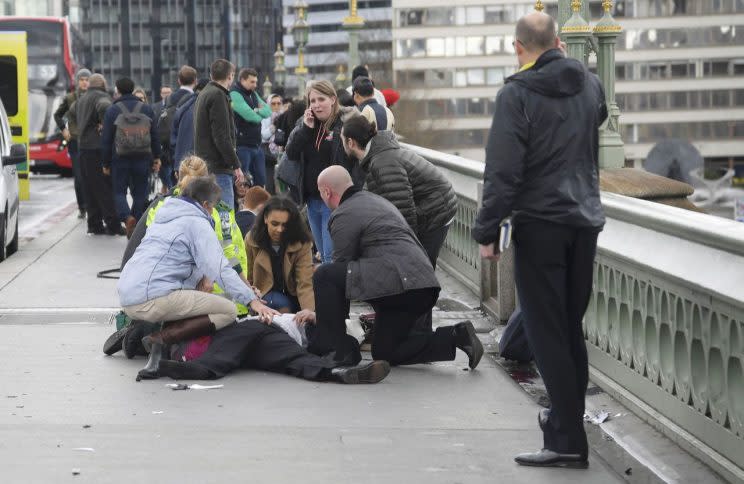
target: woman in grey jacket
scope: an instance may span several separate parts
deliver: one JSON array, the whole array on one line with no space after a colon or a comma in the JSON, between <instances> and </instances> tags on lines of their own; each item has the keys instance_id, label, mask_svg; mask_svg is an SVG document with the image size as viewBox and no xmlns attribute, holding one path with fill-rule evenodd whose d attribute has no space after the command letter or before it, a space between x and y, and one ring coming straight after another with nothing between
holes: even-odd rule
<instances>
[{"instance_id":1,"label":"woman in grey jacket","mask_svg":"<svg viewBox=\"0 0 744 484\"><path fill-rule=\"evenodd\" d=\"M157 378L162 345L185 341L209 334L232 323L237 315L236 307L230 300L210 293L215 281L234 300L250 307L265 321L270 322L273 316L279 313L265 306L235 272L226 258L214 232L211 211L220 198L220 190L212 178L196 178L184 190L181 197L171 197L163 204L142 242L123 269L117 286L123 311L132 319L154 322L164 321L163 329L144 338L142 343L151 350L148 364L139 373L137 379Z\"/></svg>"}]
</instances>

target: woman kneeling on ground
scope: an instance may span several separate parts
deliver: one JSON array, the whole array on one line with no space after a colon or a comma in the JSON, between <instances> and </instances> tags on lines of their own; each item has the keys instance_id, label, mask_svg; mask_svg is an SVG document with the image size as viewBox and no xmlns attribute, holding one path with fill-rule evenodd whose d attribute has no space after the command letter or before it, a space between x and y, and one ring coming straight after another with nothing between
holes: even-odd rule
<instances>
[{"instance_id":1,"label":"woman kneeling on ground","mask_svg":"<svg viewBox=\"0 0 744 484\"><path fill-rule=\"evenodd\" d=\"M270 199L256 218L254 226L245 238L248 280L259 290L268 306L283 313L315 312L315 304L312 279L313 274L312 255L312 238L308 232L297 207L291 200L285 197L275 196Z\"/></svg>"},{"instance_id":2,"label":"woman kneeling on ground","mask_svg":"<svg viewBox=\"0 0 744 484\"><path fill-rule=\"evenodd\" d=\"M276 311L265 306L241 279L224 254L220 243L214 235L213 209L220 199L220 188L210 176L192 180L178 197L170 197L159 210L141 243L123 269L117 286L123 310L130 318L152 322L163 322L163 329L145 337L142 343L151 351L148 363L138 374L137 380L157 378L162 346L186 341L212 333L233 323L237 316L236 302L251 307L265 322L270 323ZM224 289L230 300L212 293L215 282Z\"/></svg>"}]
</instances>

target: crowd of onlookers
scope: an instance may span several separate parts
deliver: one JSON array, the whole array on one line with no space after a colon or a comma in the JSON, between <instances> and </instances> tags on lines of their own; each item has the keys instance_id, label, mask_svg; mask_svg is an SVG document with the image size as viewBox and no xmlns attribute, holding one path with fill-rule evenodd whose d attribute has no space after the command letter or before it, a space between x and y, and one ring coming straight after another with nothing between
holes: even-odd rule
<instances>
[{"instance_id":1,"label":"crowd of onlookers","mask_svg":"<svg viewBox=\"0 0 744 484\"><path fill-rule=\"evenodd\" d=\"M82 176L90 233L131 234L118 285L121 306L130 323L107 339L103 350L110 355L122 349L127 356L150 355L136 379L171 378L207 379L221 377L237 368L258 368L313 380L374 384L387 376L391 366L453 360L458 348L467 355L470 368L476 368L484 352L471 322L432 328L432 310L441 291L435 272L438 255L457 212L457 199L451 183L423 157L400 146L394 133L395 117L363 66L354 69L350 90L336 90L329 81L309 81L304 98L287 104L276 94L264 101L256 91L257 73L247 68L236 73L233 64L221 59L212 63L209 82L197 83L196 70L184 66L179 73L179 88L154 109L136 97L134 83L125 77L116 81L117 99L112 103L101 75L78 72L78 92L70 94L58 113L58 121L72 141ZM526 466L587 468L588 446L583 424L588 362L581 322L591 295L593 261L604 220L599 191L599 128L608 115L602 83L582 62L567 57L552 17L536 11L518 20L513 44L520 68L500 89L486 151L482 203L472 231L482 258L498 261L514 233L514 271L525 338L547 388L551 406L537 414L544 440L540 451L517 455L515 461ZM370 335L372 360L362 363L360 336L349 325L350 301L364 301L373 307L374 333ZM147 174L159 170L167 189L147 205ZM127 189L135 202L127 205ZM64 126L65 109L72 114Z\"/></svg>"},{"instance_id":2,"label":"crowd of onlookers","mask_svg":"<svg viewBox=\"0 0 744 484\"><path fill-rule=\"evenodd\" d=\"M400 146L394 133L395 117L363 66L356 68L350 89L337 89L328 81L309 81L303 99L288 100L276 93L264 100L257 91L257 71L247 68L239 70L221 58L211 65L209 81L198 79L196 70L186 65L179 70L179 90L161 92L162 100L152 106L130 78L118 78L113 100L101 75L78 72L78 87L57 114L66 136L76 140L75 162L81 164L89 233L125 234L129 237L118 287L121 304L129 323L105 342L107 354L122 349L127 356L148 355L148 361L137 377L217 378L238 367L246 366L290 373L304 378L352 383L380 381L393 365L454 359L456 347L466 352L474 369L484 352L470 322L433 329L431 316L440 288L433 269L457 207L452 186L427 160ZM367 301L374 309L374 337L366 335L374 360L361 366L361 336L347 333L350 300ZM153 193L150 184L156 173L164 189Z\"/></svg>"}]
</instances>

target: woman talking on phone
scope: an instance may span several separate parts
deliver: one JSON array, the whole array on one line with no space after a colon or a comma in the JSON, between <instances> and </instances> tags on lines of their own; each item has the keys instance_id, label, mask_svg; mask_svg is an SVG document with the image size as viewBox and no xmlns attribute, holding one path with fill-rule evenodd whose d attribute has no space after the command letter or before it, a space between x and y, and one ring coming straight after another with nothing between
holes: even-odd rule
<instances>
[{"instance_id":1,"label":"woman talking on phone","mask_svg":"<svg viewBox=\"0 0 744 484\"><path fill-rule=\"evenodd\" d=\"M339 107L335 89L330 81L313 81L307 86L306 102L308 107L303 116L298 120L287 141L286 152L288 160L292 160L299 165L296 190L300 193L300 200L307 204L307 214L316 247L323 263L330 262L333 248L327 225L330 217L330 211L320 197L317 185L317 178L321 171L331 165L342 165L352 174L355 184L361 187L364 181L364 173L346 156L341 139L341 131L344 118L357 113L354 108Z\"/></svg>"}]
</instances>

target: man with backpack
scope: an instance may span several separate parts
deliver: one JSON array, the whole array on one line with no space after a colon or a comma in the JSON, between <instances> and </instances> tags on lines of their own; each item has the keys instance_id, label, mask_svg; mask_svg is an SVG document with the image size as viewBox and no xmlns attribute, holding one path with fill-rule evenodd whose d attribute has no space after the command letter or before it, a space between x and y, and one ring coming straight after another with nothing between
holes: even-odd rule
<instances>
[{"instance_id":1,"label":"man with backpack","mask_svg":"<svg viewBox=\"0 0 744 484\"><path fill-rule=\"evenodd\" d=\"M125 225L127 236L130 237L137 221L146 208L150 170L157 171L160 167L160 156L161 148L157 134L156 119L151 107L142 102L132 94L135 84L130 78L120 78L116 83L116 88L120 96L106 111L103 123L102 145L104 170L111 170L114 198L118 217ZM131 182L133 206L129 207L126 196Z\"/></svg>"},{"instance_id":2,"label":"man with backpack","mask_svg":"<svg viewBox=\"0 0 744 484\"><path fill-rule=\"evenodd\" d=\"M171 189L175 184L175 179L174 174L177 169L174 165L174 154L171 147L171 135L173 123L177 109L184 104L187 99L194 93L194 89L197 83L198 74L195 68L185 65L180 68L178 75L178 79L179 89L172 93L165 99L163 108L156 113L158 138L161 148L161 155L162 165L160 173L163 184Z\"/></svg>"}]
</instances>

